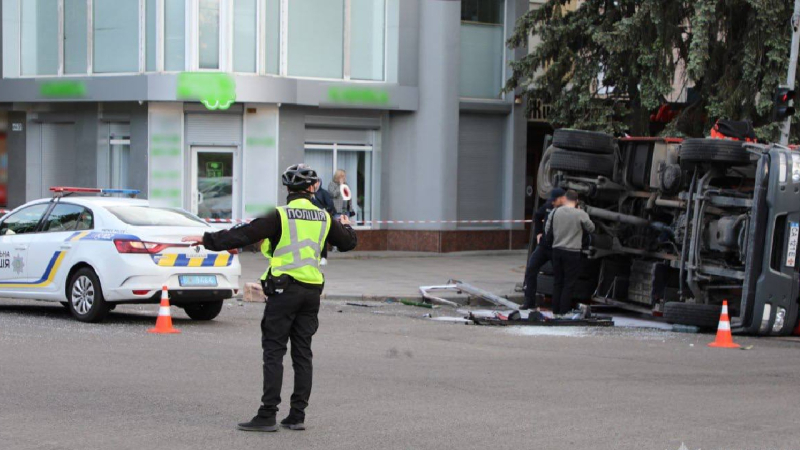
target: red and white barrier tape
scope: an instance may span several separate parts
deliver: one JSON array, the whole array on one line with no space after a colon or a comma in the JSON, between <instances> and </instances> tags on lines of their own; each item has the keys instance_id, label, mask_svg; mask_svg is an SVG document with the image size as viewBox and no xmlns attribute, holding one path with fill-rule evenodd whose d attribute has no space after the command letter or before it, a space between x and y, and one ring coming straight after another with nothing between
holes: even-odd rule
<instances>
[{"instance_id":1,"label":"red and white barrier tape","mask_svg":"<svg viewBox=\"0 0 800 450\"><path fill-rule=\"evenodd\" d=\"M355 224L486 224L509 223L531 223L533 220L437 220L374 220L370 221L354 221ZM228 224L233 223L249 223L254 219L229 219L205 218L204 220L209 223L224 223Z\"/></svg>"}]
</instances>

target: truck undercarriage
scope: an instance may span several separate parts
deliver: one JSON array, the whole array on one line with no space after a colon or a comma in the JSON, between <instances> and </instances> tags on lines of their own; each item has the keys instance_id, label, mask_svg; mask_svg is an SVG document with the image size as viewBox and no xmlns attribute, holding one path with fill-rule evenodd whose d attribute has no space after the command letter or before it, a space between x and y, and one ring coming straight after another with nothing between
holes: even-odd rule
<instances>
[{"instance_id":1,"label":"truck undercarriage","mask_svg":"<svg viewBox=\"0 0 800 450\"><path fill-rule=\"evenodd\" d=\"M575 294L642 312L663 314L669 322L708 327L716 327L722 301L729 300L733 332L766 335L790 335L798 319L798 273L795 259L800 218L800 155L785 147L718 139L615 139L605 134L576 130L557 130L540 164L537 184L540 197L556 186L575 190L582 196L582 205L598 228L587 242L585 270ZM553 284L545 269L539 276L539 292L546 295Z\"/></svg>"}]
</instances>

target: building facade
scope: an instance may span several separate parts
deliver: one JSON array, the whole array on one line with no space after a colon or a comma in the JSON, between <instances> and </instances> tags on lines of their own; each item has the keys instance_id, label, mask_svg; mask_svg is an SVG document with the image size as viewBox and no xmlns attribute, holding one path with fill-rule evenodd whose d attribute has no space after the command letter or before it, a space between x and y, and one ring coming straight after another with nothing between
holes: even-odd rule
<instances>
[{"instance_id":1,"label":"building facade","mask_svg":"<svg viewBox=\"0 0 800 450\"><path fill-rule=\"evenodd\" d=\"M153 204L185 208L205 218L240 220L255 217L286 200L279 176L285 167L303 160L318 170L326 188L337 168L346 171L364 249L439 251L524 247L527 237L521 224L510 221L524 219L527 120L513 94L501 94L510 59L521 57L504 46L517 18L530 8L526 0L2 0L2 71L0 103L7 129L8 207L46 196L51 185L65 185L139 189ZM476 220L503 220L492 224L469 223ZM424 221L428 223L384 223L390 221Z\"/></svg>"}]
</instances>

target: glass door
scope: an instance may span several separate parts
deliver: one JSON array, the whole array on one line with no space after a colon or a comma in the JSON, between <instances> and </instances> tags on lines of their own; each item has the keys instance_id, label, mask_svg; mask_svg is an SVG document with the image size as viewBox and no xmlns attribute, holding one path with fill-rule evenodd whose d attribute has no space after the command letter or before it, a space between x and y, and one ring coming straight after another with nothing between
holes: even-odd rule
<instances>
[{"instance_id":1,"label":"glass door","mask_svg":"<svg viewBox=\"0 0 800 450\"><path fill-rule=\"evenodd\" d=\"M202 218L228 219L238 217L237 203L239 198L238 187L238 169L236 153L236 148L214 147L192 147L191 202L191 211Z\"/></svg>"},{"instance_id":2,"label":"glass door","mask_svg":"<svg viewBox=\"0 0 800 450\"><path fill-rule=\"evenodd\" d=\"M325 189L329 187L335 173L340 170L345 172L346 184L350 187L352 199L350 203L350 209L356 214L352 219L361 222L357 225L368 226L372 218L372 146L366 145L355 145L319 143L305 143L305 162L315 169L322 179L323 183L320 188Z\"/></svg>"}]
</instances>

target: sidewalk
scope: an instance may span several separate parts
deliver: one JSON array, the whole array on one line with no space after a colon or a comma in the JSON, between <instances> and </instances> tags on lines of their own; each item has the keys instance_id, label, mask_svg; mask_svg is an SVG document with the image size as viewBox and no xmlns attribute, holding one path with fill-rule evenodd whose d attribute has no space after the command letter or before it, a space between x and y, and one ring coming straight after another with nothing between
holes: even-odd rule
<instances>
[{"instance_id":1,"label":"sidewalk","mask_svg":"<svg viewBox=\"0 0 800 450\"><path fill-rule=\"evenodd\" d=\"M521 293L514 293L515 286L523 280L527 251L510 251L469 252L441 254L435 253L377 252L330 253L327 266L322 267L326 277L326 285L323 298L334 299L361 300L383 299L388 297L414 299L420 299L419 286L444 284L450 279L457 279L477 286L508 298L521 300ZM259 253L245 253L239 255L242 267L241 283L257 281L266 269L266 259Z\"/></svg>"}]
</instances>

